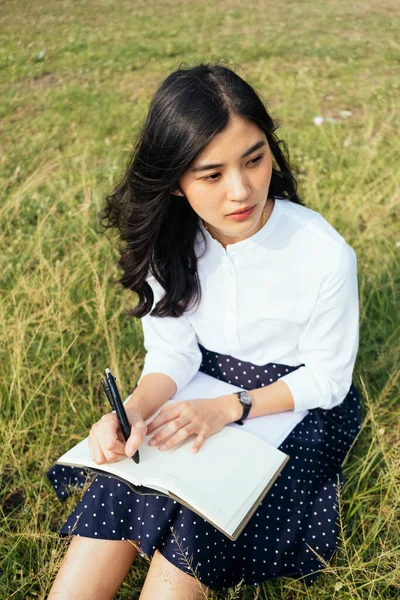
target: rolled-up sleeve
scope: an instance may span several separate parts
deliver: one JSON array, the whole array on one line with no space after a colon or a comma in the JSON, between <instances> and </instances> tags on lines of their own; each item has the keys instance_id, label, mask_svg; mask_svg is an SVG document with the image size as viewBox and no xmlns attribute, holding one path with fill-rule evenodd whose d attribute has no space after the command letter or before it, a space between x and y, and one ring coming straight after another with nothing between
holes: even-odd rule
<instances>
[{"instance_id":1,"label":"rolled-up sleeve","mask_svg":"<svg viewBox=\"0 0 400 600\"><path fill-rule=\"evenodd\" d=\"M141 318L144 338L144 345L146 352L143 370L137 383L148 373L164 373L173 379L177 386L177 391L182 390L189 382L199 369L202 359L202 355L198 345L196 334L187 316L183 315L179 317L158 317L147 315ZM147 281L153 290L154 298L152 309L165 293L162 287L153 277L149 277Z\"/></svg>"},{"instance_id":2,"label":"rolled-up sleeve","mask_svg":"<svg viewBox=\"0 0 400 600\"><path fill-rule=\"evenodd\" d=\"M354 250L344 242L336 265L323 280L312 314L299 339L298 348L304 366L282 377L294 397L295 411L317 408L329 409L341 403L347 394L352 382L352 376L358 350L359 338L359 311L357 273L357 259Z\"/></svg>"}]
</instances>

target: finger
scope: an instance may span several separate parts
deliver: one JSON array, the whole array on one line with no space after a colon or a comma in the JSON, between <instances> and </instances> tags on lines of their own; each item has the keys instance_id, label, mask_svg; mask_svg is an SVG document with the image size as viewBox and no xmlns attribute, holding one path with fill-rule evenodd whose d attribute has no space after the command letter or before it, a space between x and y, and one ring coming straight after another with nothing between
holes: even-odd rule
<instances>
[{"instance_id":1,"label":"finger","mask_svg":"<svg viewBox=\"0 0 400 600\"><path fill-rule=\"evenodd\" d=\"M103 453L107 462L117 462L123 460L127 458L125 453L122 454L108 451L103 449Z\"/></svg>"},{"instance_id":2,"label":"finger","mask_svg":"<svg viewBox=\"0 0 400 600\"><path fill-rule=\"evenodd\" d=\"M103 449L96 438L89 438L89 446L92 458L96 464L102 464L106 462L114 462L125 459L127 455L113 452Z\"/></svg>"},{"instance_id":3,"label":"finger","mask_svg":"<svg viewBox=\"0 0 400 600\"><path fill-rule=\"evenodd\" d=\"M179 431L179 430L188 425L188 420L184 420L179 418L177 418L170 422L157 433L154 437L149 440L149 445L153 446L157 445L167 438L171 437L173 435Z\"/></svg>"},{"instance_id":4,"label":"finger","mask_svg":"<svg viewBox=\"0 0 400 600\"><path fill-rule=\"evenodd\" d=\"M145 422L141 421L138 421L135 425L135 426L140 432L144 437L147 433L147 430L148 428Z\"/></svg>"},{"instance_id":5,"label":"finger","mask_svg":"<svg viewBox=\"0 0 400 600\"><path fill-rule=\"evenodd\" d=\"M147 434L151 433L161 426L176 418L180 415L182 407L178 405L170 406L161 409L161 410L158 414L152 421L148 423L147 428Z\"/></svg>"},{"instance_id":6,"label":"finger","mask_svg":"<svg viewBox=\"0 0 400 600\"><path fill-rule=\"evenodd\" d=\"M98 425L94 430L95 435L101 447L103 452L108 451L118 454L125 454L125 445L121 440L119 436L120 429L117 417L114 413L110 413L103 416L98 423Z\"/></svg>"},{"instance_id":7,"label":"finger","mask_svg":"<svg viewBox=\"0 0 400 600\"><path fill-rule=\"evenodd\" d=\"M147 428L147 433L150 434L163 425L164 425L172 419L175 417L168 411L163 411L158 414L153 420L148 423ZM174 416L176 417L177 415Z\"/></svg>"},{"instance_id":8,"label":"finger","mask_svg":"<svg viewBox=\"0 0 400 600\"><path fill-rule=\"evenodd\" d=\"M117 432L117 439L123 443L124 445L125 443L125 439L124 437L121 429L118 429Z\"/></svg>"},{"instance_id":9,"label":"finger","mask_svg":"<svg viewBox=\"0 0 400 600\"><path fill-rule=\"evenodd\" d=\"M111 435L104 437L103 446L103 452L105 453L107 452L122 455L120 454L125 454L125 443L119 440L117 436L113 437Z\"/></svg>"},{"instance_id":10,"label":"finger","mask_svg":"<svg viewBox=\"0 0 400 600\"><path fill-rule=\"evenodd\" d=\"M176 433L167 439L163 441L159 448L161 451L165 451L171 448L180 443L192 434L192 427L187 426L182 428Z\"/></svg>"},{"instance_id":11,"label":"finger","mask_svg":"<svg viewBox=\"0 0 400 600\"><path fill-rule=\"evenodd\" d=\"M89 435L88 442L91 456L93 461L97 464L101 464L105 462L105 458L103 453L96 439L90 436Z\"/></svg>"},{"instance_id":12,"label":"finger","mask_svg":"<svg viewBox=\"0 0 400 600\"><path fill-rule=\"evenodd\" d=\"M192 448L192 452L196 454L204 443L207 438L206 435L202 434L198 434L197 438L196 439Z\"/></svg>"},{"instance_id":13,"label":"finger","mask_svg":"<svg viewBox=\"0 0 400 600\"><path fill-rule=\"evenodd\" d=\"M146 424L142 422L138 421L136 425L133 425L131 429L131 433L126 443L124 451L127 456L133 456L136 451L139 447L143 440L146 434L147 428Z\"/></svg>"}]
</instances>

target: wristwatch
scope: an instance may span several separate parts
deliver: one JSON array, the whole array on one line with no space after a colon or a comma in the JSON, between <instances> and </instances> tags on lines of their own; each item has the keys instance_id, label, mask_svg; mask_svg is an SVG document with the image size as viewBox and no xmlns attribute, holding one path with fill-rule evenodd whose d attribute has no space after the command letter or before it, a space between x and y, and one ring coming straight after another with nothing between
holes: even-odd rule
<instances>
[{"instance_id":1,"label":"wristwatch","mask_svg":"<svg viewBox=\"0 0 400 600\"><path fill-rule=\"evenodd\" d=\"M242 405L243 407L243 413L241 418L240 420L234 422L240 425L243 425L243 420L247 418L251 408L252 404L252 400L250 394L245 390L243 391L235 392L235 393L238 397L239 401Z\"/></svg>"}]
</instances>

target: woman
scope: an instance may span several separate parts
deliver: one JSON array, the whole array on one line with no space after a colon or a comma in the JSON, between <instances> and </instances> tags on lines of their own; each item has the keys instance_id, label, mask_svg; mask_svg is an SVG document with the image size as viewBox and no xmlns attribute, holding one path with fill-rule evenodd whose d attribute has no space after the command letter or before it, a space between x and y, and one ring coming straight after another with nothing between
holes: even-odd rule
<instances>
[{"instance_id":1,"label":"woman","mask_svg":"<svg viewBox=\"0 0 400 600\"><path fill-rule=\"evenodd\" d=\"M342 481L341 464L360 427L360 403L351 378L358 348L358 296L355 252L321 215L305 207L296 193L296 183L275 133L277 128L254 90L234 72L222 66L203 64L171 73L156 91L125 177L109 197L101 218L106 227L116 227L124 244L121 252L122 284L137 293L139 302L131 314L142 319L146 352L142 375L126 406L133 432L125 445L114 414L104 415L91 429L89 440L92 457L99 464L132 456L147 434L165 452L192 434L194 453L229 422L281 411L309 411L280 447L291 459L235 543L188 509L163 496L138 495L113 478L97 477L60 531L61 535L74 534L65 559L51 591L49 598L112 598L133 562L138 548L152 559L140 600L198 598L207 596L209 589L232 587L242 581L250 584L281 576L305 577L306 584L313 584L323 565L317 555L328 561L336 549L336 487ZM178 403L164 409L147 426L144 422L178 391L182 390L199 369L248 390L250 405L236 394ZM54 466L48 473L62 499L69 475Z\"/></svg>"}]
</instances>

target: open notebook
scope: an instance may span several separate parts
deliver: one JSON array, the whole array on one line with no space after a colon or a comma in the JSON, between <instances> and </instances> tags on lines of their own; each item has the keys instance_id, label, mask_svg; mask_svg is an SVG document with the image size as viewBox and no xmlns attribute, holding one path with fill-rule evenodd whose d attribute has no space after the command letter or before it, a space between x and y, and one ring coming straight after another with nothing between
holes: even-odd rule
<instances>
[{"instance_id":1,"label":"open notebook","mask_svg":"<svg viewBox=\"0 0 400 600\"><path fill-rule=\"evenodd\" d=\"M58 463L80 467L84 466L103 474L107 474L122 480L138 492L166 495L183 504L208 521L232 540L236 540L285 465L289 457L277 448L306 413L291 412L246 420L243 426L232 423L216 434L207 439L197 454L192 453L193 436L171 449L163 453L156 448L148 446L147 442L154 434L147 436L140 448L140 464L136 464L129 458L118 462L98 465L92 460L86 438L60 457ZM168 403L184 399L214 397L242 389L199 372L183 390L170 399Z\"/></svg>"}]
</instances>

